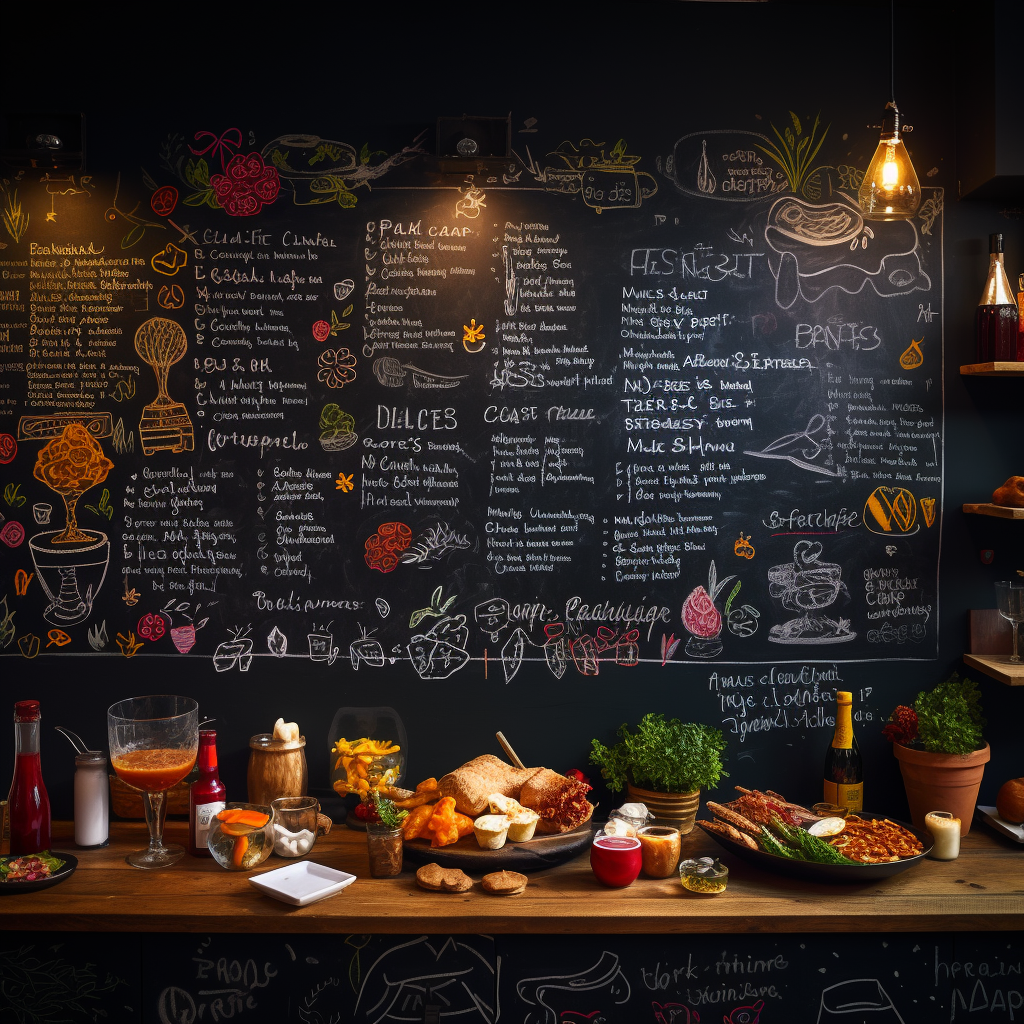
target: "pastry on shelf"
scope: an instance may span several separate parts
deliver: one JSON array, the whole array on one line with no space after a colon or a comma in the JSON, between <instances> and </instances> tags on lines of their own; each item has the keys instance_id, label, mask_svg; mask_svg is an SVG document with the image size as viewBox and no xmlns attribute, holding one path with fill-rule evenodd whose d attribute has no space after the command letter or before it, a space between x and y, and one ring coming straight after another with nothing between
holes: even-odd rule
<instances>
[{"instance_id":1,"label":"pastry on shelf","mask_svg":"<svg viewBox=\"0 0 1024 1024\"><path fill-rule=\"evenodd\" d=\"M994 491L991 499L993 504L1015 508L1024 508L1024 476L1010 476L1005 483Z\"/></svg>"}]
</instances>

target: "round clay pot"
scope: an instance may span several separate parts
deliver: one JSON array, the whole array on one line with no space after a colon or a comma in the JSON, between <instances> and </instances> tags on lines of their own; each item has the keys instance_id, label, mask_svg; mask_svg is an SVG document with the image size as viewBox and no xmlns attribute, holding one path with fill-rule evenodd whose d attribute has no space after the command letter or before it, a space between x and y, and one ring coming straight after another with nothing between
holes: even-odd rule
<instances>
[{"instance_id":1,"label":"round clay pot","mask_svg":"<svg viewBox=\"0 0 1024 1024\"><path fill-rule=\"evenodd\" d=\"M669 793L647 790L628 784L627 788L630 801L644 803L659 823L668 824L679 829L680 833L684 835L692 831L699 804L700 789L687 793Z\"/></svg>"},{"instance_id":2,"label":"round clay pot","mask_svg":"<svg viewBox=\"0 0 1024 1024\"><path fill-rule=\"evenodd\" d=\"M931 752L893 743L894 754L899 759L913 824L921 829L925 827L925 815L930 811L948 811L961 820L961 837L969 833L985 766L990 758L990 747L987 742L982 748L967 755L959 755Z\"/></svg>"}]
</instances>

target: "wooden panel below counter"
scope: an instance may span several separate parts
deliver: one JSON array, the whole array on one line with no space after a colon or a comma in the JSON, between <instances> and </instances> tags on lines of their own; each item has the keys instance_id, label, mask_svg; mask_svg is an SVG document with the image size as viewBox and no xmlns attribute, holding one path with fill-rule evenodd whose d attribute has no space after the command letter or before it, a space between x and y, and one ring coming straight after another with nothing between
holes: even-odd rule
<instances>
[{"instance_id":1,"label":"wooden panel below counter","mask_svg":"<svg viewBox=\"0 0 1024 1024\"><path fill-rule=\"evenodd\" d=\"M262 895L248 882L249 873L224 871L212 861L187 857L169 870L150 873L131 868L123 861L126 853L145 846L145 826L119 823L112 826L112 841L105 850L76 852L80 866L69 880L48 890L0 899L0 930L65 931L309 933L475 933L498 934L563 933L734 933L1024 930L1024 851L977 825L963 843L961 858L954 862L923 861L899 875L865 886L807 884L768 874L725 855L731 874L726 893L705 898L685 892L675 877L661 881L642 878L625 890L607 890L593 878L586 853L565 865L531 875L527 893L514 897L489 896L477 887L461 896L436 894L419 889L410 870L393 880L369 879L364 834L340 827L318 842L310 859L358 875L358 881L337 895L304 908L293 908ZM710 838L693 833L683 845L687 856L717 853ZM54 848L75 851L68 824L55 825ZM186 826L172 822L167 829L170 841L183 841ZM273 856L261 871L287 863Z\"/></svg>"}]
</instances>

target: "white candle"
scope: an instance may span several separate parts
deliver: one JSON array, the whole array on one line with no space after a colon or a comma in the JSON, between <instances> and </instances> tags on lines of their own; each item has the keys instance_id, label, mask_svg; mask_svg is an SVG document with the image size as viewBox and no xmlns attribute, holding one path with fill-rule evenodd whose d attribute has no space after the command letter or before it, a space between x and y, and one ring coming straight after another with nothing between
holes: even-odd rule
<instances>
[{"instance_id":1,"label":"white candle","mask_svg":"<svg viewBox=\"0 0 1024 1024\"><path fill-rule=\"evenodd\" d=\"M932 835L934 846L928 855L931 859L944 860L953 860L957 858L960 850L961 822L959 818L954 818L951 812L943 811L934 811L927 814L925 818L925 826Z\"/></svg>"}]
</instances>

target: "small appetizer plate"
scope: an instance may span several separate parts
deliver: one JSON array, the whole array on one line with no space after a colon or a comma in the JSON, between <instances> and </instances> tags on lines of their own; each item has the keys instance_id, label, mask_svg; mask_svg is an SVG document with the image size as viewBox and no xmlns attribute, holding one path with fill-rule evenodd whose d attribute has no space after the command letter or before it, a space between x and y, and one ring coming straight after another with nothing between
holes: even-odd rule
<instances>
[{"instance_id":1,"label":"small appetizer plate","mask_svg":"<svg viewBox=\"0 0 1024 1024\"><path fill-rule=\"evenodd\" d=\"M70 877L78 866L78 859L73 855L62 852L55 852L50 855L62 861L62 866L46 877L32 880L6 880L0 883L0 895L5 895L17 893L34 892L54 886ZM13 855L0 858L3 862L9 862L18 858Z\"/></svg>"},{"instance_id":2,"label":"small appetizer plate","mask_svg":"<svg viewBox=\"0 0 1024 1024\"><path fill-rule=\"evenodd\" d=\"M356 880L355 875L309 861L300 861L249 878L250 882L268 896L295 906L304 906L335 894Z\"/></svg>"}]
</instances>

